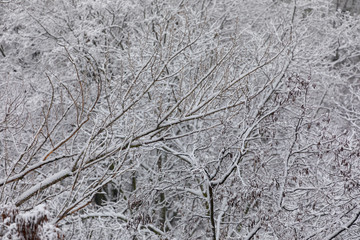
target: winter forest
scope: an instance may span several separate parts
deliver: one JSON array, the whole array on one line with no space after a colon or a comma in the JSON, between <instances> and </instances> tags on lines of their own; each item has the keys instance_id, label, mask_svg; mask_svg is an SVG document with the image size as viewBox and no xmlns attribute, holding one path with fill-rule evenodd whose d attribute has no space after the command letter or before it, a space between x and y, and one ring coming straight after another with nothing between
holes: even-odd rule
<instances>
[{"instance_id":1,"label":"winter forest","mask_svg":"<svg viewBox=\"0 0 360 240\"><path fill-rule=\"evenodd\" d=\"M216 240L237 239L284 240L360 239L360 0L195 0L53 0L0 0L0 239L28 240L93 239L207 239Z\"/></svg>"}]
</instances>

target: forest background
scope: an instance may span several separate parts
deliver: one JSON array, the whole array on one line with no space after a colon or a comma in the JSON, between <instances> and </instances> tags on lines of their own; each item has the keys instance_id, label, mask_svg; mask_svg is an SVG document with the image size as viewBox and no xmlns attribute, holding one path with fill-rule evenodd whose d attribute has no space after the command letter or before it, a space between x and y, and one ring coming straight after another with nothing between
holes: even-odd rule
<instances>
[{"instance_id":1,"label":"forest background","mask_svg":"<svg viewBox=\"0 0 360 240\"><path fill-rule=\"evenodd\" d=\"M0 238L5 239L329 239L360 239L360 191L360 64L360 2L345 0L220 0L179 1L143 0L126 1L104 0L40 1L0 0Z\"/></svg>"}]
</instances>

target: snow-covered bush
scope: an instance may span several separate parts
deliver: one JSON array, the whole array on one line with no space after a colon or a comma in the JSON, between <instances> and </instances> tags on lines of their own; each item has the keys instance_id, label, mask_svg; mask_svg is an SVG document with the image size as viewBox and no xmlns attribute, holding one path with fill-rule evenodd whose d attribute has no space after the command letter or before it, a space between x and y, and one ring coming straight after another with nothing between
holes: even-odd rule
<instances>
[{"instance_id":1,"label":"snow-covered bush","mask_svg":"<svg viewBox=\"0 0 360 240\"><path fill-rule=\"evenodd\" d=\"M45 205L41 204L28 211L21 211L14 206L8 205L0 208L0 235L1 239L22 240L57 240L64 239L64 236L59 228L49 222L49 217L50 213L46 209Z\"/></svg>"}]
</instances>

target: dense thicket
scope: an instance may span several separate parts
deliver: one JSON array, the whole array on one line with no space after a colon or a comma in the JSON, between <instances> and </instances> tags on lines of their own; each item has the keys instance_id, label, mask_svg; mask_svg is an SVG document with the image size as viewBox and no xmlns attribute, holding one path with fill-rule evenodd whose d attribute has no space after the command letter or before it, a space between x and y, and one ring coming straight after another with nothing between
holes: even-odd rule
<instances>
[{"instance_id":1,"label":"dense thicket","mask_svg":"<svg viewBox=\"0 0 360 240\"><path fill-rule=\"evenodd\" d=\"M359 97L360 25L356 1L340 1L234 1L230 0L214 1L58 1L0 1L0 75L0 175L0 237L7 239L264 239L358 239L360 235L359 218L360 151L359 132L360 121Z\"/></svg>"}]
</instances>

